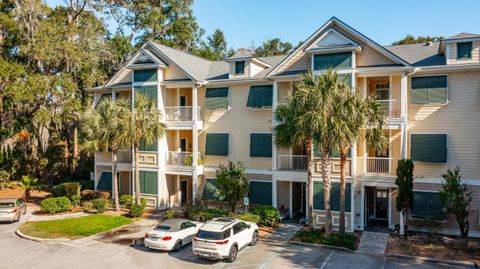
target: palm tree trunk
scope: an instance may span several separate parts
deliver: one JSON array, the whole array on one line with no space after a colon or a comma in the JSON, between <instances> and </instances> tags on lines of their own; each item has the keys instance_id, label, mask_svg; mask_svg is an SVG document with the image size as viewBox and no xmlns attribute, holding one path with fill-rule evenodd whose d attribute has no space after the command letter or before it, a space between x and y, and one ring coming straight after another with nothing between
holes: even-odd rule
<instances>
[{"instance_id":1,"label":"palm tree trunk","mask_svg":"<svg viewBox=\"0 0 480 269\"><path fill-rule=\"evenodd\" d=\"M120 210L119 201L119 190L117 172L117 151L115 150L113 151L112 152L112 168L113 188L113 197L115 204L115 210L118 211Z\"/></svg>"},{"instance_id":2,"label":"palm tree trunk","mask_svg":"<svg viewBox=\"0 0 480 269\"><path fill-rule=\"evenodd\" d=\"M139 179L140 175L138 159L139 155L138 153L139 149L139 143L134 143L134 171L135 193L135 198L136 204L140 205L141 204L140 187L140 181Z\"/></svg>"},{"instance_id":3,"label":"palm tree trunk","mask_svg":"<svg viewBox=\"0 0 480 269\"><path fill-rule=\"evenodd\" d=\"M348 147L342 147L341 149L340 170L341 168L340 187L340 210L339 219L340 217L339 224L339 233L341 234L345 234L345 206L346 178L346 166Z\"/></svg>"},{"instance_id":4,"label":"palm tree trunk","mask_svg":"<svg viewBox=\"0 0 480 269\"><path fill-rule=\"evenodd\" d=\"M314 229L313 212L313 182L312 173L314 166L311 149L312 149L312 142L311 140L307 140L306 146L306 150L308 166L307 176L308 196L308 225L310 229Z\"/></svg>"},{"instance_id":5,"label":"palm tree trunk","mask_svg":"<svg viewBox=\"0 0 480 269\"><path fill-rule=\"evenodd\" d=\"M322 175L324 194L324 199L325 221L325 237L329 237L332 231L332 224L331 205L330 201L331 197L330 193L331 191L331 182L330 175L331 165L329 156L330 152L329 148L325 148L322 155L321 159Z\"/></svg>"}]
</instances>

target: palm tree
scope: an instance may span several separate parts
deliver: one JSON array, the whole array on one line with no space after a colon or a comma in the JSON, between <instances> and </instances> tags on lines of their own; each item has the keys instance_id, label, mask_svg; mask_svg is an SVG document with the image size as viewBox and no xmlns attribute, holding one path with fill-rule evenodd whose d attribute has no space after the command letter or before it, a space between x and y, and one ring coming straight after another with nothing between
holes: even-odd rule
<instances>
[{"instance_id":1,"label":"palm tree","mask_svg":"<svg viewBox=\"0 0 480 269\"><path fill-rule=\"evenodd\" d=\"M335 139L331 130L332 126L331 117L335 110L336 102L335 94L339 85L337 82L337 75L332 71L328 71L323 74L318 76L310 72L303 75L301 80L295 84L297 90L287 98L287 103L279 105L275 111L277 124L274 129L275 135L275 143L280 146L287 147L304 144L306 147L308 166L308 204L309 226L313 229L313 181L312 176L314 164L312 157L312 149L314 145L321 151L321 168L324 192L325 226L325 236L331 235L332 225L330 199L330 193L331 185L330 174L331 164L329 155L330 155L333 142Z\"/></svg>"},{"instance_id":2,"label":"palm tree","mask_svg":"<svg viewBox=\"0 0 480 269\"><path fill-rule=\"evenodd\" d=\"M21 180L18 183L19 186L23 189L25 201L29 201L30 197L30 192L33 190L40 190L43 186L43 185L40 180L40 179L27 176L22 176Z\"/></svg>"},{"instance_id":3,"label":"palm tree","mask_svg":"<svg viewBox=\"0 0 480 269\"><path fill-rule=\"evenodd\" d=\"M337 80L337 90L334 97L336 105L331 116L331 131L334 138L332 146L340 150L340 166L341 170L340 189L340 211L339 234L345 234L345 204L346 182L346 164L348 152L354 144L366 139L369 145L379 150L383 149L387 143L387 139L383 130L387 122L385 112L382 106L374 96L362 96L359 92L353 91L344 79L340 79L336 73L330 72L331 79ZM366 126L374 128L366 128Z\"/></svg>"},{"instance_id":4,"label":"palm tree","mask_svg":"<svg viewBox=\"0 0 480 269\"><path fill-rule=\"evenodd\" d=\"M129 114L129 121L125 122L122 129L127 130L121 134L125 137L121 140L128 140L130 145L133 146L134 156L134 167L135 173L134 177L135 183L135 200L136 204L141 204L140 187L140 181L139 179L140 175L138 159L139 151L139 146L142 141L147 144L152 143L158 139L158 138L166 133L166 125L160 122L161 116L161 112L156 108L156 104L149 98L141 94L135 94L135 100L134 109ZM130 104L124 104L127 109Z\"/></svg>"},{"instance_id":5,"label":"palm tree","mask_svg":"<svg viewBox=\"0 0 480 269\"><path fill-rule=\"evenodd\" d=\"M85 137L84 149L91 152L101 151L105 153L111 151L112 155L113 196L115 203L115 210L119 212L119 191L117 173L117 156L120 149L128 148L130 144L126 134L127 130L122 127L130 121L130 111L128 108L128 101L122 98L115 101L108 99L101 101L95 109L88 109L83 115L82 123L83 121L83 133Z\"/></svg>"}]
</instances>

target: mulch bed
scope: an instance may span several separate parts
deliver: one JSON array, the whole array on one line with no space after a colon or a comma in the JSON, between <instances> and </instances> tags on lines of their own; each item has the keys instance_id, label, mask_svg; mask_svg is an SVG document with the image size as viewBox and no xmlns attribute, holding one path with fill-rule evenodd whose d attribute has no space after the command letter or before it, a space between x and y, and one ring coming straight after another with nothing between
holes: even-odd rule
<instances>
[{"instance_id":1,"label":"mulch bed","mask_svg":"<svg viewBox=\"0 0 480 269\"><path fill-rule=\"evenodd\" d=\"M399 254L413 256L417 256L443 260L472 261L470 262L480 263L480 238L470 238L466 240L460 237L435 234L419 233L410 233L407 240L397 235L391 235L385 253L386 255L393 254Z\"/></svg>"}]
</instances>

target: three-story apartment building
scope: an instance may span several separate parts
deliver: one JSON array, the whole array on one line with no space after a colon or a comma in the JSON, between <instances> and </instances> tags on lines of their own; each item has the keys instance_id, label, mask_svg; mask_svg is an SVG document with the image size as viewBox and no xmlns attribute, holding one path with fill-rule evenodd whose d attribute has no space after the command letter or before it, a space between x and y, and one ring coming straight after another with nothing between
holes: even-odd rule
<instances>
[{"instance_id":1,"label":"three-story apartment building","mask_svg":"<svg viewBox=\"0 0 480 269\"><path fill-rule=\"evenodd\" d=\"M250 182L249 198L251 204L270 204L285 211L291 216L305 216L307 199L307 160L305 147L281 148L275 145L272 135L275 106L284 102L303 72L311 71L320 73L327 68L333 68L343 76L347 76L353 89L365 95L375 94L384 105L388 118L387 132L390 146L384 151L376 151L363 142L353 146L348 156L346 223L350 231L379 225L392 228L399 223L399 213L395 209L396 187L394 183L397 160L408 157L415 161L415 197L412 218L432 218L441 220L444 233L457 233L457 226L453 217L445 213L437 194L442 182L441 175L448 168L461 167L462 180L474 190L473 212L470 217L471 236L480 236L480 139L477 133L480 129L480 35L462 33L438 42L393 46L381 46L336 18L332 18L290 54L285 56L255 57L247 50L238 51L234 56L221 61L208 61L154 42L147 42L139 50L104 86L94 89L95 103L105 97L134 99L134 93L146 94L155 101L168 128L167 134L151 145L141 144L138 168L132 166L132 151L122 151L119 157L119 181L121 193L133 193L132 169L140 169L141 194L148 199L150 205L162 208L181 205L202 198L213 201L218 198L215 191L215 168L229 159L244 162ZM111 154L97 153L95 157L95 184L97 189L111 190ZM319 228L324 222L323 192L320 169L314 168L314 221ZM333 223L335 228L339 221L339 169L338 154L334 152L332 197Z\"/></svg>"}]
</instances>

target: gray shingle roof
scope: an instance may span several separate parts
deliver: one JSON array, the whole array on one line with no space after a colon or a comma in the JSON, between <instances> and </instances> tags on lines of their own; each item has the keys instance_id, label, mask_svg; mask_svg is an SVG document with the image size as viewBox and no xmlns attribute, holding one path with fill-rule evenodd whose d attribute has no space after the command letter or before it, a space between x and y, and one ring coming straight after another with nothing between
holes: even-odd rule
<instances>
[{"instance_id":1,"label":"gray shingle roof","mask_svg":"<svg viewBox=\"0 0 480 269\"><path fill-rule=\"evenodd\" d=\"M431 45L426 45L429 43L424 43L403 45L389 46L385 46L386 49L397 55L409 63L414 66L422 66L441 65L445 65L445 59L444 55L438 54L440 42L431 42Z\"/></svg>"},{"instance_id":2,"label":"gray shingle roof","mask_svg":"<svg viewBox=\"0 0 480 269\"><path fill-rule=\"evenodd\" d=\"M480 38L480 34L467 33L463 32L458 34L457 34L449 37L444 40L455 39L472 38Z\"/></svg>"},{"instance_id":3,"label":"gray shingle roof","mask_svg":"<svg viewBox=\"0 0 480 269\"><path fill-rule=\"evenodd\" d=\"M243 58L249 58L254 57L254 51L250 49L242 48L240 48L235 51L233 56L227 57L226 60L236 59Z\"/></svg>"}]
</instances>

